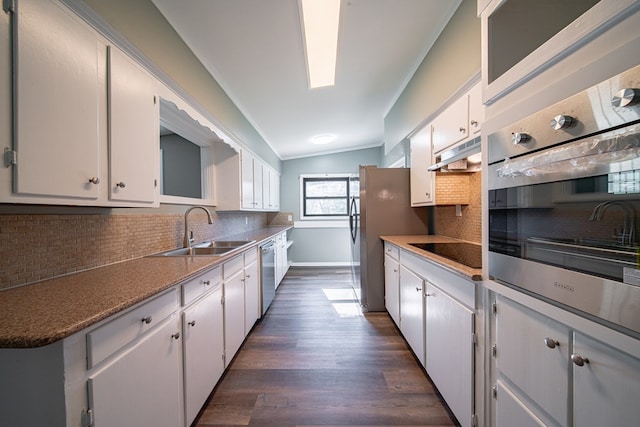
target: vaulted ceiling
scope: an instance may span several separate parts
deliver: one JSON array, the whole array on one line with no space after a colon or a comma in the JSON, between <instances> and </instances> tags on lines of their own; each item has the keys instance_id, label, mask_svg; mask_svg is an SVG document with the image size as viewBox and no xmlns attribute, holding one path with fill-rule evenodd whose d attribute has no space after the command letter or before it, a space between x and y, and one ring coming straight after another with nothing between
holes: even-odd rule
<instances>
[{"instance_id":1,"label":"vaulted ceiling","mask_svg":"<svg viewBox=\"0 0 640 427\"><path fill-rule=\"evenodd\" d=\"M458 6L461 0L342 0L340 20L335 86L312 89L308 88L304 46L298 0L151 0L251 123L281 159L287 159L378 146L383 143L384 118ZM335 141L326 145L311 144L313 136L333 133Z\"/></svg>"}]
</instances>

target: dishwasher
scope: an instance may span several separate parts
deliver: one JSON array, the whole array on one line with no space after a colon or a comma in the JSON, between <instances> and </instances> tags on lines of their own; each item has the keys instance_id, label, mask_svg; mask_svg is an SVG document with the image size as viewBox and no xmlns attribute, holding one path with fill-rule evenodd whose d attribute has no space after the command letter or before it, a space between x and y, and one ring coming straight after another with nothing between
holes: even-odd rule
<instances>
[{"instance_id":1,"label":"dishwasher","mask_svg":"<svg viewBox=\"0 0 640 427\"><path fill-rule=\"evenodd\" d=\"M262 314L264 315L269 307L275 296L276 289L275 284L275 240L270 240L261 245L260 246L261 283L261 300Z\"/></svg>"}]
</instances>

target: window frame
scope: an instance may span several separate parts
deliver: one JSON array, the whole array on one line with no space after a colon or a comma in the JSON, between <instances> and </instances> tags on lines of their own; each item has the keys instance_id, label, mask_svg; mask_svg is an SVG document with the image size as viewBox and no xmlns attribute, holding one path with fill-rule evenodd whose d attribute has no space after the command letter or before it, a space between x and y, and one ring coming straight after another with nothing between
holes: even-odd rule
<instances>
[{"instance_id":1,"label":"window frame","mask_svg":"<svg viewBox=\"0 0 640 427\"><path fill-rule=\"evenodd\" d=\"M352 195L351 192L351 181L355 178L359 178L359 174L303 174L299 176L300 190L300 220L324 220L343 221L348 219L349 214L348 210ZM346 181L346 196L308 197L306 195L306 182L310 181ZM310 199L346 199L347 207L347 212L344 214L306 214L306 201ZM359 199L359 192L354 196Z\"/></svg>"}]
</instances>

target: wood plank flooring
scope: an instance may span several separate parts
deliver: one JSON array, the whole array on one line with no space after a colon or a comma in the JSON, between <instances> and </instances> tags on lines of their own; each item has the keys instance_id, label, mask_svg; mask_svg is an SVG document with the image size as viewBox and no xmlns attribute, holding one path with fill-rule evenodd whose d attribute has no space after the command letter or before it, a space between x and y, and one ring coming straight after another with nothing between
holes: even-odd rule
<instances>
[{"instance_id":1,"label":"wood plank flooring","mask_svg":"<svg viewBox=\"0 0 640 427\"><path fill-rule=\"evenodd\" d=\"M275 427L336 426L451 426L456 424L387 313L361 313L350 285L350 269L291 268L284 279L268 312L249 335L194 425L199 427L216 426L271 426Z\"/></svg>"}]
</instances>

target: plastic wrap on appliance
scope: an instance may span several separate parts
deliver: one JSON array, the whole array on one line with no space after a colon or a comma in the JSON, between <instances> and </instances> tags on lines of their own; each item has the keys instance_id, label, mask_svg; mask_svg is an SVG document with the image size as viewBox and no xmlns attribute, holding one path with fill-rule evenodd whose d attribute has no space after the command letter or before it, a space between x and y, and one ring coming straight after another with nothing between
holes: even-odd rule
<instances>
[{"instance_id":1,"label":"plastic wrap on appliance","mask_svg":"<svg viewBox=\"0 0 640 427\"><path fill-rule=\"evenodd\" d=\"M632 161L637 164L632 165L632 169L640 169L640 124L591 138L584 139L553 148L521 158L511 159L506 159L501 167L496 170L499 178L507 178L523 176L534 176L543 175L565 171L569 168L580 169L587 171L597 165L611 165L628 161Z\"/></svg>"}]
</instances>

